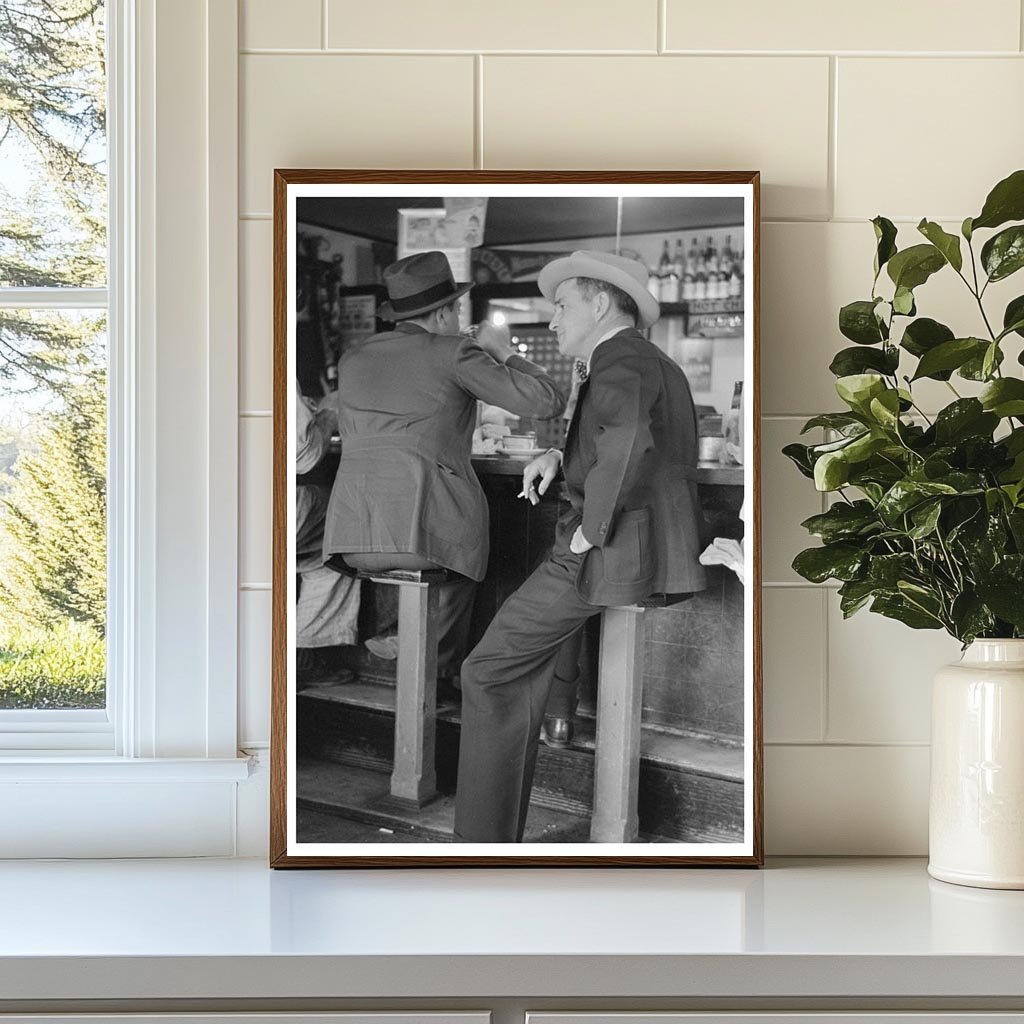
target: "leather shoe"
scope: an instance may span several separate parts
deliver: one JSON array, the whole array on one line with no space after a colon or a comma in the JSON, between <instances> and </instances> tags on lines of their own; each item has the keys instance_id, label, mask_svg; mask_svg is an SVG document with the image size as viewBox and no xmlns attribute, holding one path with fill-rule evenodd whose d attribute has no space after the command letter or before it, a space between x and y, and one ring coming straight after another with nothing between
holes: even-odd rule
<instances>
[{"instance_id":1,"label":"leather shoe","mask_svg":"<svg viewBox=\"0 0 1024 1024\"><path fill-rule=\"evenodd\" d=\"M560 749L568 748L571 744L573 736L573 726L572 719L545 715L543 721L541 733L541 741L547 746Z\"/></svg>"}]
</instances>

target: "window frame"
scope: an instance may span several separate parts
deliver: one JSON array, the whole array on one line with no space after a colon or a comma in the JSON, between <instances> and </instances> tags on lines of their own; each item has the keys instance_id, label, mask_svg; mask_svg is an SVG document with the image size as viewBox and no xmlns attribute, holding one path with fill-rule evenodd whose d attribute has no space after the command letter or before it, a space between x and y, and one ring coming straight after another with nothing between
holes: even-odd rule
<instances>
[{"instance_id":1,"label":"window frame","mask_svg":"<svg viewBox=\"0 0 1024 1024\"><path fill-rule=\"evenodd\" d=\"M126 289L121 279L130 267L129 253L134 230L131 206L127 200L136 169L129 136L134 116L134 49L130 37L134 5L132 0L105 0L107 133L107 197L108 201L106 287L72 287L0 288L0 308L55 311L103 310L107 316L107 595L105 708L101 709L0 709L0 754L10 751L115 753L119 745L115 724L125 666L118 648L124 645L123 593L112 583L125 568L122 506L135 483L113 469L124 461L121 448L127 435L124 400L128 400L125 371L130 351L124 305Z\"/></svg>"},{"instance_id":2,"label":"window frame","mask_svg":"<svg viewBox=\"0 0 1024 1024\"><path fill-rule=\"evenodd\" d=\"M229 856L238 848L238 784L249 777L250 761L237 751L238 541L238 5L236 0L197 0L171 5L158 0L107 0L109 221L108 228L108 694L106 722L96 720L96 711L69 711L71 719L49 730L31 715L64 716L66 712L27 712L16 730L0 721L0 813L8 827L0 836L0 857Z\"/></svg>"}]
</instances>

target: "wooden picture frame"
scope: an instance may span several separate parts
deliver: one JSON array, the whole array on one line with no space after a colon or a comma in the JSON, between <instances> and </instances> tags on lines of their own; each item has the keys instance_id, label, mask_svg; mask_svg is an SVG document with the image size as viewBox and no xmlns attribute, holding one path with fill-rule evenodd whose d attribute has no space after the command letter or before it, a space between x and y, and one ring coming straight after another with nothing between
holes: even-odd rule
<instances>
[{"instance_id":1,"label":"wooden picture frame","mask_svg":"<svg viewBox=\"0 0 1024 1024\"><path fill-rule=\"evenodd\" d=\"M273 592L270 865L276 867L531 866L760 866L763 862L759 328L759 172L593 172L285 169L275 171L274 214ZM589 628L604 618L604 643L582 647L574 738L567 748L541 746L523 842L453 842L450 833L462 708L451 690L436 707L436 589L429 574L409 573L406 582L363 582L359 617L347 606L346 644L302 648L302 672L316 684L297 691L296 596L305 578L296 569L296 414L330 379L339 348L358 353L371 330L390 329L381 319L381 268L395 259L397 209L463 205L472 198L487 199L483 245L472 252L474 310L507 317L518 350L562 366L549 334L543 298L529 296L539 263L577 249L623 252L656 267L649 285L661 295L662 315L648 339L688 370L701 388L691 388L700 424L698 488L712 536L742 540L739 568L708 565L706 590L679 605L596 615ZM523 460L482 454L473 464L490 501L491 562L475 598L471 631L478 635L495 609L536 562L552 523L555 494L535 508L514 500ZM401 681L388 686L388 668L360 645L389 619L387 594L399 593ZM299 484L329 494L336 471L327 458ZM558 434L558 421L538 421L538 439ZM588 811L591 772L600 797Z\"/></svg>"}]
</instances>

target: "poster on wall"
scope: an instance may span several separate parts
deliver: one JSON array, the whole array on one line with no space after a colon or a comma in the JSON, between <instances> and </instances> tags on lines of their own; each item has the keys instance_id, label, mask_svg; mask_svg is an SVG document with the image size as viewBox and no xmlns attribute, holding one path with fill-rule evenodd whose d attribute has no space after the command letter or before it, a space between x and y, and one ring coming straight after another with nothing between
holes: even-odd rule
<instances>
[{"instance_id":1,"label":"poster on wall","mask_svg":"<svg viewBox=\"0 0 1024 1024\"><path fill-rule=\"evenodd\" d=\"M449 219L444 207L437 209L399 209L397 243L398 259L418 253L441 251L447 259L456 281L464 282L470 280L470 250L465 239L465 224L462 231L449 232Z\"/></svg>"},{"instance_id":2,"label":"poster on wall","mask_svg":"<svg viewBox=\"0 0 1024 1024\"><path fill-rule=\"evenodd\" d=\"M274 177L274 467L271 866L759 865L762 861L762 729L757 347L759 175L755 172L276 171ZM331 291L328 264L304 259L304 291L297 277L299 237L314 224L360 246L395 245L395 259L372 277ZM744 401L710 388L719 338L684 339L692 294L736 311L728 365ZM471 279L441 226L447 211L458 217L460 238L532 272ZM360 335L329 368L304 365L335 349L315 336L338 322ZM299 305L312 288L323 309L313 318Z\"/></svg>"}]
</instances>

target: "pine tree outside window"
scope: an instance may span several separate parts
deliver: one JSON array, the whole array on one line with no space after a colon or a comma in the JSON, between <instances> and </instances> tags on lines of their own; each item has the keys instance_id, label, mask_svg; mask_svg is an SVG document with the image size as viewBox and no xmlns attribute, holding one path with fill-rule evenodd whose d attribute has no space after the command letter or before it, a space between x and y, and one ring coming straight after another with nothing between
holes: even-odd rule
<instances>
[{"instance_id":1,"label":"pine tree outside window","mask_svg":"<svg viewBox=\"0 0 1024 1024\"><path fill-rule=\"evenodd\" d=\"M101 0L0 0L0 722L7 728L42 722L94 731L98 747L109 727L107 708L107 308L108 304L106 4Z\"/></svg>"}]
</instances>

